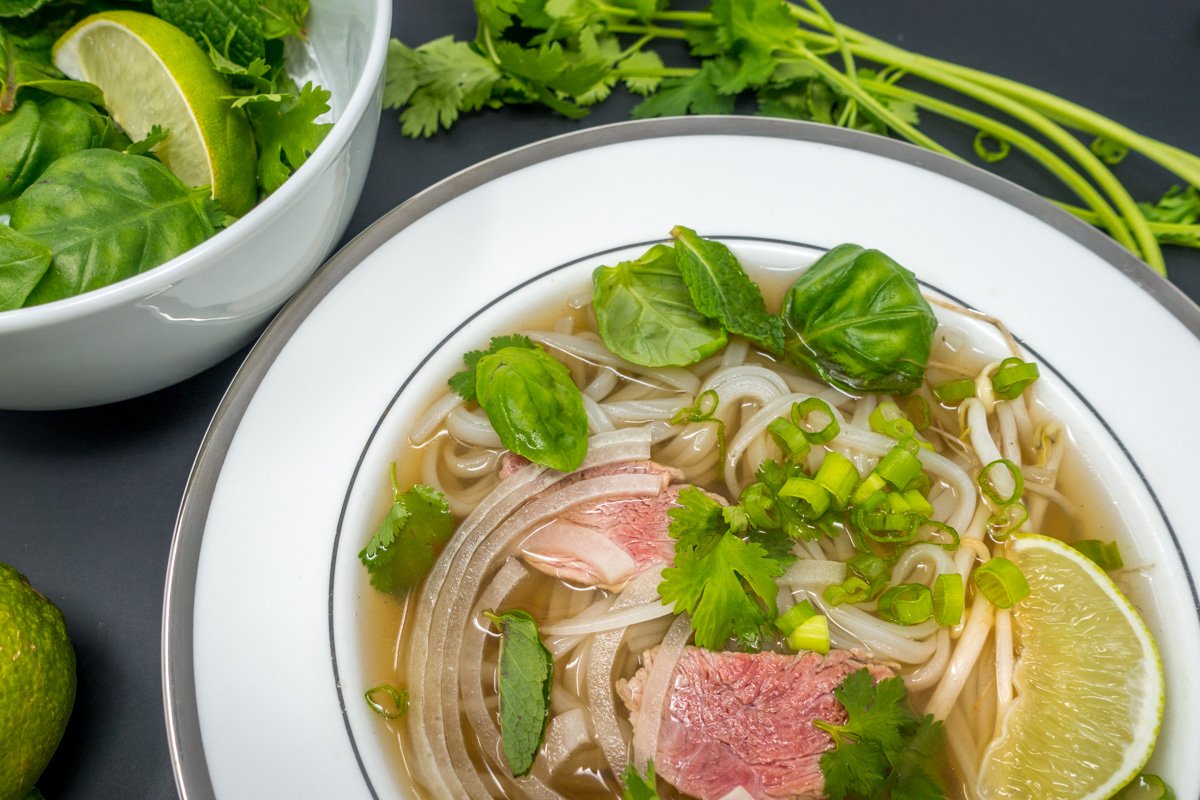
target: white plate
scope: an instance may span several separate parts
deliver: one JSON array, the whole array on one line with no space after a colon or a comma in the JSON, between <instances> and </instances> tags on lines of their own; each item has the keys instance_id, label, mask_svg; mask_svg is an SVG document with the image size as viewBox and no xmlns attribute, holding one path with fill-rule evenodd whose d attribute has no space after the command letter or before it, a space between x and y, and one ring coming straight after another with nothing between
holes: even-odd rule
<instances>
[{"instance_id":1,"label":"white plate","mask_svg":"<svg viewBox=\"0 0 1200 800\"><path fill-rule=\"evenodd\" d=\"M170 562L164 618L163 680L172 755L183 798L395 797L387 750L362 701L365 676L356 645L356 597L364 583L355 559L378 505L388 451L429 373L413 375L430 357L447 365L467 348L513 325L512 293L551 295L579 282L592 266L662 239L674 224L685 224L766 262L780 261L850 240L882 249L910 268L930 287L1002 319L1047 369L1046 385L1138 538L1133 553L1152 575L1155 597L1141 599L1164 656L1168 685L1167 715L1153 765L1184 797L1200 797L1200 764L1194 756L1200 705L1200 605L1188 566L1200 564L1194 497L1200 434L1193 411L1200 387L1200 309L1106 238L1027 192L980 170L883 138L805 123L728 117L657 120L591 129L517 150L451 177L392 211L339 253L287 307L253 350L217 413L184 496Z\"/></svg>"}]
</instances>

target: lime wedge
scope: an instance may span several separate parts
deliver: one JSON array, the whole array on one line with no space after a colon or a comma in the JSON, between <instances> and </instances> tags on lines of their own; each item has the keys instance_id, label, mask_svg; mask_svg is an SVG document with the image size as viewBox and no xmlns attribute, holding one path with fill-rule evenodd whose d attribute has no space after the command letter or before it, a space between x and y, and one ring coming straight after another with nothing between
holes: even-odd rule
<instances>
[{"instance_id":1,"label":"lime wedge","mask_svg":"<svg viewBox=\"0 0 1200 800\"><path fill-rule=\"evenodd\" d=\"M108 11L88 16L62 35L53 48L53 62L68 77L93 83L103 92L106 110L133 140L144 138L154 124L168 130L170 135L153 150L180 180L191 186L211 186L213 196L230 215L243 215L256 201L256 151L253 135L244 114L230 106L231 87L192 38L167 22L147 14L130 11Z\"/></svg>"},{"instance_id":2,"label":"lime wedge","mask_svg":"<svg viewBox=\"0 0 1200 800\"><path fill-rule=\"evenodd\" d=\"M1161 722L1164 699L1163 672L1157 649L1142 619L1109 577L1090 560L1059 540L1036 535L1015 535L1006 555L1020 567L1030 584L1030 595L1014 607L1014 624L1020 647L1014 679L1017 694L982 760L977 788L982 800L1033 798L1040 800L1099 800L1110 797L1136 776L1151 754Z\"/></svg>"}]
</instances>

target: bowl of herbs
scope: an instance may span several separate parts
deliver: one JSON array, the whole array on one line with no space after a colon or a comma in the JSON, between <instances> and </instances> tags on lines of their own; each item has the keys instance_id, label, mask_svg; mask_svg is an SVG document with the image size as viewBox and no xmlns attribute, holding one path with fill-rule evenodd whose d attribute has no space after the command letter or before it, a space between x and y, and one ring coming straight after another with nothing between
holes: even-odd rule
<instances>
[{"instance_id":1,"label":"bowl of herbs","mask_svg":"<svg viewBox=\"0 0 1200 800\"><path fill-rule=\"evenodd\" d=\"M55 409L98 405L148 393L198 373L244 346L326 257L342 236L363 186L376 135L392 5L384 0L236 0L218 5L172 0L104 4L71 0L15 0L0 7L0 292L0 409Z\"/></svg>"}]
</instances>

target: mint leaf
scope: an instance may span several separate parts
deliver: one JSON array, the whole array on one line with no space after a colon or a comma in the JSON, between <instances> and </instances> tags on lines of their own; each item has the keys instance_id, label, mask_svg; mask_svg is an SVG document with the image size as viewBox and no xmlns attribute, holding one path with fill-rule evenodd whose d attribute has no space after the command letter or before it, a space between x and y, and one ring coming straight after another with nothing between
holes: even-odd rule
<instances>
[{"instance_id":1,"label":"mint leaf","mask_svg":"<svg viewBox=\"0 0 1200 800\"><path fill-rule=\"evenodd\" d=\"M260 13L262 14L264 39L270 40L293 36L306 39L305 22L309 9L309 0L258 0Z\"/></svg>"},{"instance_id":2,"label":"mint leaf","mask_svg":"<svg viewBox=\"0 0 1200 800\"><path fill-rule=\"evenodd\" d=\"M783 351L783 328L780 318L767 313L761 291L749 278L732 252L724 244L698 236L695 231L682 226L677 226L671 231L678 264L693 301L700 313L720 321L728 331L745 337L775 354Z\"/></svg>"},{"instance_id":3,"label":"mint leaf","mask_svg":"<svg viewBox=\"0 0 1200 800\"><path fill-rule=\"evenodd\" d=\"M260 186L268 193L280 187L291 173L300 167L315 150L332 127L332 123L317 123L316 118L329 111L330 92L309 82L302 88L297 96L283 95L260 95L248 98L245 107L259 145L258 176Z\"/></svg>"},{"instance_id":4,"label":"mint leaf","mask_svg":"<svg viewBox=\"0 0 1200 800\"><path fill-rule=\"evenodd\" d=\"M434 562L442 547L453 532L454 523L444 497L429 486L417 485L402 493L396 481L395 464L391 472L393 500L387 514L359 556L370 575L371 585L381 591L403 596L417 585Z\"/></svg>"},{"instance_id":5,"label":"mint leaf","mask_svg":"<svg viewBox=\"0 0 1200 800\"><path fill-rule=\"evenodd\" d=\"M526 612L515 610L497 614L484 610L484 616L496 624L500 631L499 660L499 718L503 748L512 774L517 777L527 774L543 738L550 714L549 700L554 669L552 657L541 641L535 620Z\"/></svg>"},{"instance_id":6,"label":"mint leaf","mask_svg":"<svg viewBox=\"0 0 1200 800\"><path fill-rule=\"evenodd\" d=\"M266 55L263 25L258 6L259 0L153 0L153 13L182 30L203 46L209 42L227 43L226 55L237 64L246 65Z\"/></svg>"}]
</instances>

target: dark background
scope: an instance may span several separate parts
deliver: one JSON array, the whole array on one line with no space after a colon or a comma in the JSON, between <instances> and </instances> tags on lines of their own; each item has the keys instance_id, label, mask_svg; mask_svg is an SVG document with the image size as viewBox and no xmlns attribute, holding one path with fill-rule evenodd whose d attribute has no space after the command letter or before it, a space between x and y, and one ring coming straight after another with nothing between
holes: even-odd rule
<instances>
[{"instance_id":1,"label":"dark background","mask_svg":"<svg viewBox=\"0 0 1200 800\"><path fill-rule=\"evenodd\" d=\"M47 798L165 798L176 796L163 719L160 668L160 622L166 563L177 509L195 453L224 391L245 355L244 351L195 378L152 395L103 407L52 413L0 412L0 559L23 572L64 611L78 654L79 689L74 714L58 752L39 785ZM1097 110L1149 136L1200 154L1200 7L1192 0L958 0L827 0L837 19L903 47L1027 82ZM619 94L582 122L571 122L534 109L487 111L462 120L452 132L423 142L403 139L394 112L385 111L371 173L346 237L347 241L388 210L424 188L484 158L544 137L625 118L635 100ZM470 0L394 0L393 33L412 46L448 33L469 38L475 30ZM1139 199L1157 199L1170 184L1162 172L1132 159L1117 170ZM1200 298L1200 251L1167 250L1170 278L1194 299ZM1014 161L1003 172L1033 189L1050 190L1028 167Z\"/></svg>"}]
</instances>

